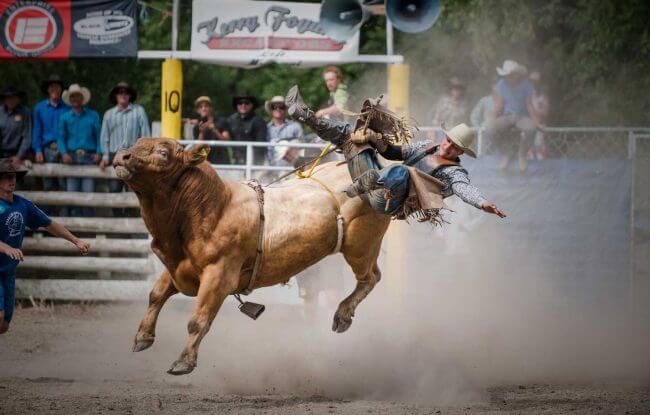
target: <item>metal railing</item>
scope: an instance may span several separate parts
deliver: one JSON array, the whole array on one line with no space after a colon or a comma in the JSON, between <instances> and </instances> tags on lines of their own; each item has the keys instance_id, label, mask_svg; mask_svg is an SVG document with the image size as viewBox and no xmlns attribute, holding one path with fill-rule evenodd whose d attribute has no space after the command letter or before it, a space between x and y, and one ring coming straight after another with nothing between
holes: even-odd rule
<instances>
[{"instance_id":1,"label":"metal railing","mask_svg":"<svg viewBox=\"0 0 650 415\"><path fill-rule=\"evenodd\" d=\"M637 148L637 137L643 137L643 133L650 134L650 127L636 127L632 128L614 127L547 127L543 132L543 138L546 149L546 158L577 159L633 158ZM301 149L322 149L325 144L315 143L284 142L279 143L244 141L214 141L180 140L180 144L187 145L205 144L211 147L240 148L245 148L245 164L217 164L213 165L218 171L239 171L244 173L244 179L251 179L254 171L272 171L285 172L294 169L289 166L277 166L266 164L255 164L255 153L254 149L261 148L287 147ZM478 155L496 154L499 152L496 140L509 140L514 143L518 138L505 134L493 140L488 139L484 129L479 129L474 147ZM425 126L418 128L415 139L419 140L431 138L432 133L445 131L439 127ZM643 140L645 146L650 140Z\"/></svg>"},{"instance_id":2,"label":"metal railing","mask_svg":"<svg viewBox=\"0 0 650 415\"><path fill-rule=\"evenodd\" d=\"M28 254L27 259L22 267L39 273L35 279L18 279L18 295L62 299L117 299L141 297L152 283L146 279L152 278L162 267L151 254L144 224L140 218L56 218L65 226L73 231L94 234L94 239L90 241L98 255L89 258L69 257L73 250L63 242L52 238L44 238L37 233L25 239L25 249L39 255ZM567 128L547 128L544 133L549 152L548 158L562 158L601 159L605 158L634 159L638 157L650 157L650 128L617 128L571 127ZM286 147L312 151L317 155L325 143L282 142L278 143L261 142L211 141L181 140L181 144L187 145L206 144L212 147L245 148L245 164L217 164L212 166L223 176L233 179L251 179L256 172L290 172L294 167L263 164L255 164L257 148ZM133 194L78 193L74 192L19 192L39 204L108 207L137 207L137 200ZM89 177L99 179L115 179L113 168L101 172L97 166L74 166L59 164L34 165L30 176L43 177ZM99 279L42 279L43 275L50 276L50 270L69 271L77 270L81 273L97 273ZM483 131L479 131L476 145L479 155L495 153L497 149L485 139ZM636 194L634 190L638 184L633 184L630 216L631 252L634 252L634 245ZM418 139L427 138L429 132L443 131L439 128L421 127ZM113 237L120 234L139 235L139 239ZM139 280L124 274L136 270L140 275ZM242 177L228 177L229 173L240 173ZM111 280L104 279L109 272L114 274Z\"/></svg>"}]
</instances>

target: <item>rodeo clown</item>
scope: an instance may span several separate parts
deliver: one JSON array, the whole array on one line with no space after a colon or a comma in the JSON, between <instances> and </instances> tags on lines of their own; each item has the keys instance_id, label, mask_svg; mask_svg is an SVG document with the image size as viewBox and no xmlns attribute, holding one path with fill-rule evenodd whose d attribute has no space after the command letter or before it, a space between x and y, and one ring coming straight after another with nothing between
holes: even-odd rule
<instances>
[{"instance_id":1,"label":"rodeo clown","mask_svg":"<svg viewBox=\"0 0 650 415\"><path fill-rule=\"evenodd\" d=\"M466 203L491 214L495 214L502 218L506 216L496 205L483 197L478 189L470 184L468 173L460 164L459 155L466 154L475 159L475 152L470 148L476 133L464 123L445 131L445 135L440 145L428 140L410 144L398 145L393 142L407 142L412 136L412 130L397 116L379 105L380 99L365 101L355 127L343 122L316 117L313 111L306 106L301 97L297 85L288 90L286 101L289 115L312 128L320 138L333 143L343 150L353 182L345 191L349 197L361 196L379 213L402 219L414 216L421 222L442 223L441 210L447 208L441 200L454 194ZM399 160L404 162L381 168L375 156L375 150L388 160Z\"/></svg>"},{"instance_id":2,"label":"rodeo clown","mask_svg":"<svg viewBox=\"0 0 650 415\"><path fill-rule=\"evenodd\" d=\"M89 251L89 244L76 237L60 224L52 220L29 200L14 194L17 176L22 177L28 172L24 169L15 167L9 158L0 159L0 335L8 330L13 313L15 297L15 276L18 263L25 260L21 248L26 226L35 231L41 227L53 235L68 240L78 248L82 255L87 255Z\"/></svg>"}]
</instances>

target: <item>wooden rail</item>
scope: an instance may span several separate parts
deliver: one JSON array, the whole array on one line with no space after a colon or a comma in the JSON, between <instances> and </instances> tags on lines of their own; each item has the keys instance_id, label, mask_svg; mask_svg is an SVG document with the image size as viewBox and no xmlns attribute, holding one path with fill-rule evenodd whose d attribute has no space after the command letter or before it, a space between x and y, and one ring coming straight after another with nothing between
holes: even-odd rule
<instances>
[{"instance_id":1,"label":"wooden rail","mask_svg":"<svg viewBox=\"0 0 650 415\"><path fill-rule=\"evenodd\" d=\"M149 239L131 239L83 238L90 244L92 253L101 252L120 254L147 254L151 252ZM77 248L69 242L59 238L45 237L28 237L23 240L22 250L27 251L54 252L77 252Z\"/></svg>"},{"instance_id":2,"label":"wooden rail","mask_svg":"<svg viewBox=\"0 0 650 415\"><path fill-rule=\"evenodd\" d=\"M152 262L147 258L114 258L92 257L36 256L26 256L24 262L20 264L20 268L66 271L97 272L105 272L126 273L149 274L153 273L154 269Z\"/></svg>"},{"instance_id":3,"label":"wooden rail","mask_svg":"<svg viewBox=\"0 0 650 415\"><path fill-rule=\"evenodd\" d=\"M134 234L149 234L145 226L144 221L140 218L89 218L67 217L55 217L54 219L70 230L76 232L90 232L102 234L111 233Z\"/></svg>"},{"instance_id":4,"label":"wooden rail","mask_svg":"<svg viewBox=\"0 0 650 415\"><path fill-rule=\"evenodd\" d=\"M50 191L18 191L16 193L30 200L38 205L61 206L79 206L96 207L119 208L136 208L140 206L134 193L127 192L117 193L98 193L76 192Z\"/></svg>"},{"instance_id":5,"label":"wooden rail","mask_svg":"<svg viewBox=\"0 0 650 415\"><path fill-rule=\"evenodd\" d=\"M42 177L79 177L105 179L117 179L114 169L110 166L103 171L101 171L98 166L90 166L70 165L54 163L38 164L34 163L29 171L29 176Z\"/></svg>"}]
</instances>

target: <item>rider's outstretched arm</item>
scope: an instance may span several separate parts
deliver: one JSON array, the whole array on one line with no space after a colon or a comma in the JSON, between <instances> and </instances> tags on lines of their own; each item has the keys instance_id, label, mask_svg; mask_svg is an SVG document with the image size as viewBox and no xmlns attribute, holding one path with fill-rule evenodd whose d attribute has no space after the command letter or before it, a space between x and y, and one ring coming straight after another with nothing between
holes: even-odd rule
<instances>
[{"instance_id":1,"label":"rider's outstretched arm","mask_svg":"<svg viewBox=\"0 0 650 415\"><path fill-rule=\"evenodd\" d=\"M505 213L494 204L483 197L479 189L469 183L469 179L467 171L460 167L449 167L451 183L451 188L453 193L466 203L471 205L488 213L495 214L502 218L506 217Z\"/></svg>"}]
</instances>

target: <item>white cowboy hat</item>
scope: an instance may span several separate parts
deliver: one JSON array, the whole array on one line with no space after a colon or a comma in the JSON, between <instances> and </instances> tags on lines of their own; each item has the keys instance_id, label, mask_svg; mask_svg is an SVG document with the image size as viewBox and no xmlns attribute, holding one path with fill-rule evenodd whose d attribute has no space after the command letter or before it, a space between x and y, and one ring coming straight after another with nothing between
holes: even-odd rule
<instances>
[{"instance_id":1,"label":"white cowboy hat","mask_svg":"<svg viewBox=\"0 0 650 415\"><path fill-rule=\"evenodd\" d=\"M271 106L274 104L281 104L286 106L285 101L285 97L281 96L274 96L271 100L267 100L264 105L266 112L270 115L272 115L272 110Z\"/></svg>"},{"instance_id":2,"label":"white cowboy hat","mask_svg":"<svg viewBox=\"0 0 650 415\"><path fill-rule=\"evenodd\" d=\"M462 123L449 130L443 130L448 138L458 147L462 149L464 153L473 158L477 157L474 151L469 147L473 144L476 134L475 130L471 128L464 123Z\"/></svg>"},{"instance_id":3,"label":"white cowboy hat","mask_svg":"<svg viewBox=\"0 0 650 415\"><path fill-rule=\"evenodd\" d=\"M515 61L511 60L505 60L501 68L497 67L496 70L499 76L506 76L513 73L526 74L526 68Z\"/></svg>"},{"instance_id":4,"label":"white cowboy hat","mask_svg":"<svg viewBox=\"0 0 650 415\"><path fill-rule=\"evenodd\" d=\"M87 104L91 98L91 94L88 88L82 87L78 84L72 84L68 89L64 91L62 95L62 99L66 104L70 105L69 99L71 95L79 93L83 96L83 101L82 105Z\"/></svg>"}]
</instances>

